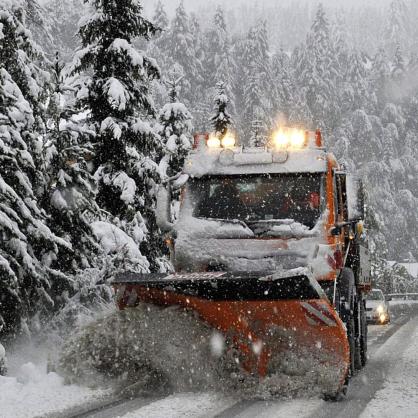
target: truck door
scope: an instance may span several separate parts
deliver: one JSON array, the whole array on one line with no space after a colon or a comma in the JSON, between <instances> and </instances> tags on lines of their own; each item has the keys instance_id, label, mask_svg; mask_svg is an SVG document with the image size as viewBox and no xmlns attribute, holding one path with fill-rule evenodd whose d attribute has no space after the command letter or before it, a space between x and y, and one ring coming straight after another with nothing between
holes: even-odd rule
<instances>
[{"instance_id":1,"label":"truck door","mask_svg":"<svg viewBox=\"0 0 418 418\"><path fill-rule=\"evenodd\" d=\"M334 177L336 194L335 192L335 212L336 210L335 216L338 223L342 223L348 221L347 193L346 173L342 172L336 171Z\"/></svg>"}]
</instances>

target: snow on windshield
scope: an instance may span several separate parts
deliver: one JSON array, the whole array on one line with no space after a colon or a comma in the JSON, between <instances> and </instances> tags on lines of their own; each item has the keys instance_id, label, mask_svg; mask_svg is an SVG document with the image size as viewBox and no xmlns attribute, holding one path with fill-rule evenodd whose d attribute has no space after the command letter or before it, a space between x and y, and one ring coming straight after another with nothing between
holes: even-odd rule
<instances>
[{"instance_id":1,"label":"snow on windshield","mask_svg":"<svg viewBox=\"0 0 418 418\"><path fill-rule=\"evenodd\" d=\"M277 220L293 220L312 229L318 221L321 211L321 174L297 174L295 175L260 175L223 177L219 176L206 177L192 180L189 187L195 202L194 216L198 218L212 219L241 220L245 222L255 222Z\"/></svg>"}]
</instances>

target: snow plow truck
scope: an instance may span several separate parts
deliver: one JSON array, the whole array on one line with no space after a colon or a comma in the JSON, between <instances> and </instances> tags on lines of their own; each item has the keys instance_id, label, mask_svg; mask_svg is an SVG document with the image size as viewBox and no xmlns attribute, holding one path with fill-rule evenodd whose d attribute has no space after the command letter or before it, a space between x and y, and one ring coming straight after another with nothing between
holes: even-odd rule
<instances>
[{"instance_id":1,"label":"snow plow truck","mask_svg":"<svg viewBox=\"0 0 418 418\"><path fill-rule=\"evenodd\" d=\"M124 309L143 303L155 304L163 307L175 305L195 312L207 324L230 339L238 352L240 367L247 373L261 379L275 372L276 365L291 352L333 372L333 386L323 392L325 399L336 400L346 394L349 378L365 365L367 358L367 334L365 296L370 289L370 267L366 236L363 229L364 207L362 182L345 171L333 155L324 148L321 131L311 132L290 128L282 128L273 134L267 145L262 147L238 146L233 135L227 133L223 138L207 134L196 135L193 150L187 159L182 174L167 182L158 192L157 215L159 227L165 232L175 273L169 274L118 274L113 283L119 308ZM176 189L182 191L177 219L173 222L171 197Z\"/></svg>"}]
</instances>

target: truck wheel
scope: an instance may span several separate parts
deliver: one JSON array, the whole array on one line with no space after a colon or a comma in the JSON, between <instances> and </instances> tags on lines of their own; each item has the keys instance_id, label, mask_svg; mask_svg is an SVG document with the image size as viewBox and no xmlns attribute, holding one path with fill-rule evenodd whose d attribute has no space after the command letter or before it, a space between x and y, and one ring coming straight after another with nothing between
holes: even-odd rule
<instances>
[{"instance_id":1,"label":"truck wheel","mask_svg":"<svg viewBox=\"0 0 418 418\"><path fill-rule=\"evenodd\" d=\"M356 359L357 355L356 354L359 350L358 351L356 346L355 331L355 322L353 317L351 317L346 325L347 327L347 336L350 348L350 376L354 376L354 375L356 371Z\"/></svg>"},{"instance_id":2,"label":"truck wheel","mask_svg":"<svg viewBox=\"0 0 418 418\"><path fill-rule=\"evenodd\" d=\"M338 279L338 287L340 299L340 315L342 320L347 324L349 320L353 314L355 291L355 281L354 274L352 270L348 268L343 268Z\"/></svg>"},{"instance_id":3,"label":"truck wheel","mask_svg":"<svg viewBox=\"0 0 418 418\"><path fill-rule=\"evenodd\" d=\"M356 358L360 351L357 346L356 341L355 310L356 297L355 286L355 280L353 271L349 268L343 268L338 279L338 286L341 303L340 304L340 311L339 313L342 320L345 324L347 329L347 337L350 349L350 376L355 375L356 365Z\"/></svg>"},{"instance_id":4,"label":"truck wheel","mask_svg":"<svg viewBox=\"0 0 418 418\"><path fill-rule=\"evenodd\" d=\"M363 301L359 301L357 296L355 299L355 307L354 309L355 315L355 366L356 370L361 370L363 366L362 361L363 337L363 319L362 314L363 316L362 309Z\"/></svg>"},{"instance_id":5,"label":"truck wheel","mask_svg":"<svg viewBox=\"0 0 418 418\"><path fill-rule=\"evenodd\" d=\"M366 314L365 303L366 302L362 301L361 306L361 328L362 332L360 338L360 350L361 364L363 368L366 364L367 360L368 336L368 331Z\"/></svg>"}]
</instances>

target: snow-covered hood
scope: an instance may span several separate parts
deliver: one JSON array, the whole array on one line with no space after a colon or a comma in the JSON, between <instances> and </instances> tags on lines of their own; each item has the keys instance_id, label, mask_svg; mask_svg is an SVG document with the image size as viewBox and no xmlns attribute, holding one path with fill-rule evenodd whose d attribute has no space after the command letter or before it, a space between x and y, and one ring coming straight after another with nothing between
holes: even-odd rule
<instances>
[{"instance_id":1,"label":"snow-covered hood","mask_svg":"<svg viewBox=\"0 0 418 418\"><path fill-rule=\"evenodd\" d=\"M175 248L176 270L189 271L206 270L208 266L221 268L230 271L277 271L308 267L315 277L329 273L330 267L326 260L330 252L330 247L323 242L321 233L323 222L319 221L317 226L313 230L285 219L282 224L269 227L269 234L265 236L256 235L257 228L263 229L263 223L251 229L243 223L236 221L230 222L198 219L191 216L182 216L176 227L177 235Z\"/></svg>"}]
</instances>

